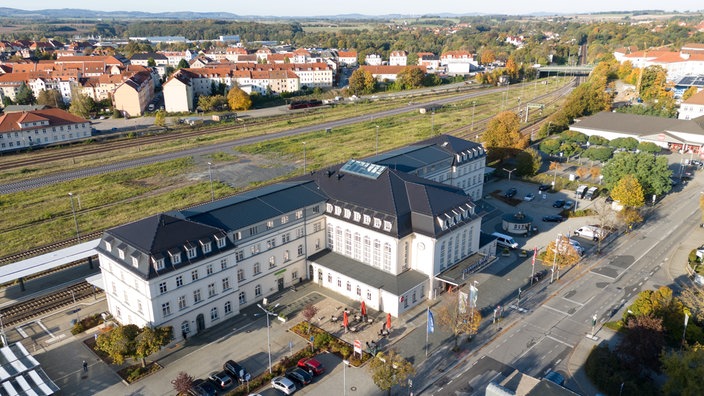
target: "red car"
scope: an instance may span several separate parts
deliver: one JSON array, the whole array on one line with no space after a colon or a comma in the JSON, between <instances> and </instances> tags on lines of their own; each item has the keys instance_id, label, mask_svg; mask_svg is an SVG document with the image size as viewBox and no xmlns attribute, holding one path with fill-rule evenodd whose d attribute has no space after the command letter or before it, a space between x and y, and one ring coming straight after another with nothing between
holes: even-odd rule
<instances>
[{"instance_id":1,"label":"red car","mask_svg":"<svg viewBox=\"0 0 704 396\"><path fill-rule=\"evenodd\" d=\"M297 366L302 368L312 373L317 376L322 374L324 371L324 367L319 361L314 358L304 358L299 360Z\"/></svg>"}]
</instances>

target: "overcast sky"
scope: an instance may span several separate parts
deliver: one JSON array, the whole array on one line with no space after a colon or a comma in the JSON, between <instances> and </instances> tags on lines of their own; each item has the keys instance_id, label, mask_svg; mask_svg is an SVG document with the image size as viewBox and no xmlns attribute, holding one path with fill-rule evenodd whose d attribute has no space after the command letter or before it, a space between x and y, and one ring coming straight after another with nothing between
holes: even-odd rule
<instances>
[{"instance_id":1,"label":"overcast sky","mask_svg":"<svg viewBox=\"0 0 704 396\"><path fill-rule=\"evenodd\" d=\"M353 13L371 15L395 14L416 15L439 13L477 13L526 14L538 12L559 13L583 13L599 11L655 9L669 11L688 11L704 10L704 2L700 0L624 0L620 1L606 0L576 1L555 0L455 1L436 2L425 0L306 0L299 1L281 0L248 1L244 0L210 0L199 2L180 0L173 0L166 2L135 0L88 2L84 0L33 0L25 3L19 2L3 6L29 10L67 8L89 9L100 11L138 11L151 12L174 11L215 11L228 12L239 15L284 16L312 16L346 14Z\"/></svg>"}]
</instances>

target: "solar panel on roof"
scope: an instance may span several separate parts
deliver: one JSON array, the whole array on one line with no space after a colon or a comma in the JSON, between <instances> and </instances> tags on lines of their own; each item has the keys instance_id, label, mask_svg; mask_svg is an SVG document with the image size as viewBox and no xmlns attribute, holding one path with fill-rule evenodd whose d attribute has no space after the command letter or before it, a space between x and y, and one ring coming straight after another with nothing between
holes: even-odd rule
<instances>
[{"instance_id":1,"label":"solar panel on roof","mask_svg":"<svg viewBox=\"0 0 704 396\"><path fill-rule=\"evenodd\" d=\"M346 163L340 169L340 171L351 174L368 178L374 179L376 180L387 168L386 166L380 165L375 164L363 161L355 160L350 160Z\"/></svg>"}]
</instances>

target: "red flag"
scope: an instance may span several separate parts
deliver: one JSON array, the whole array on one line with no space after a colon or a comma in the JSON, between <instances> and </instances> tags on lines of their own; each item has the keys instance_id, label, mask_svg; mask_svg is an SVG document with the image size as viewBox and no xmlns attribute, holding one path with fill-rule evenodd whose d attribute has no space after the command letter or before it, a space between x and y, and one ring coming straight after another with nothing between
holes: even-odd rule
<instances>
[{"instance_id":1,"label":"red flag","mask_svg":"<svg viewBox=\"0 0 704 396\"><path fill-rule=\"evenodd\" d=\"M387 330L390 330L391 328L391 316L389 312L387 315L386 326Z\"/></svg>"},{"instance_id":2,"label":"red flag","mask_svg":"<svg viewBox=\"0 0 704 396\"><path fill-rule=\"evenodd\" d=\"M348 315L347 311L344 311L343 314L343 325L346 329L348 326Z\"/></svg>"},{"instance_id":3,"label":"red flag","mask_svg":"<svg viewBox=\"0 0 704 396\"><path fill-rule=\"evenodd\" d=\"M534 247L534 254L532 260L532 266L536 265L535 264L536 259L537 255L537 247Z\"/></svg>"},{"instance_id":4,"label":"red flag","mask_svg":"<svg viewBox=\"0 0 704 396\"><path fill-rule=\"evenodd\" d=\"M365 302L362 299L361 304L361 306L360 311L361 309L361 314L362 316L366 316L367 315Z\"/></svg>"}]
</instances>

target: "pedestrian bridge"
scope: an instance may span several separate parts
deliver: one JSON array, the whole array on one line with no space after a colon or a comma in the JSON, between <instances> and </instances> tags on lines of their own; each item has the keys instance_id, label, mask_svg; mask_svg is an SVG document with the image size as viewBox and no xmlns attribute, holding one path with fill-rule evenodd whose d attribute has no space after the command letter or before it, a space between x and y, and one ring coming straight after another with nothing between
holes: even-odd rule
<instances>
[{"instance_id":1,"label":"pedestrian bridge","mask_svg":"<svg viewBox=\"0 0 704 396\"><path fill-rule=\"evenodd\" d=\"M585 76L589 75L594 68L594 65L583 65L579 66L542 66L537 69L539 77L554 75L570 75Z\"/></svg>"}]
</instances>

